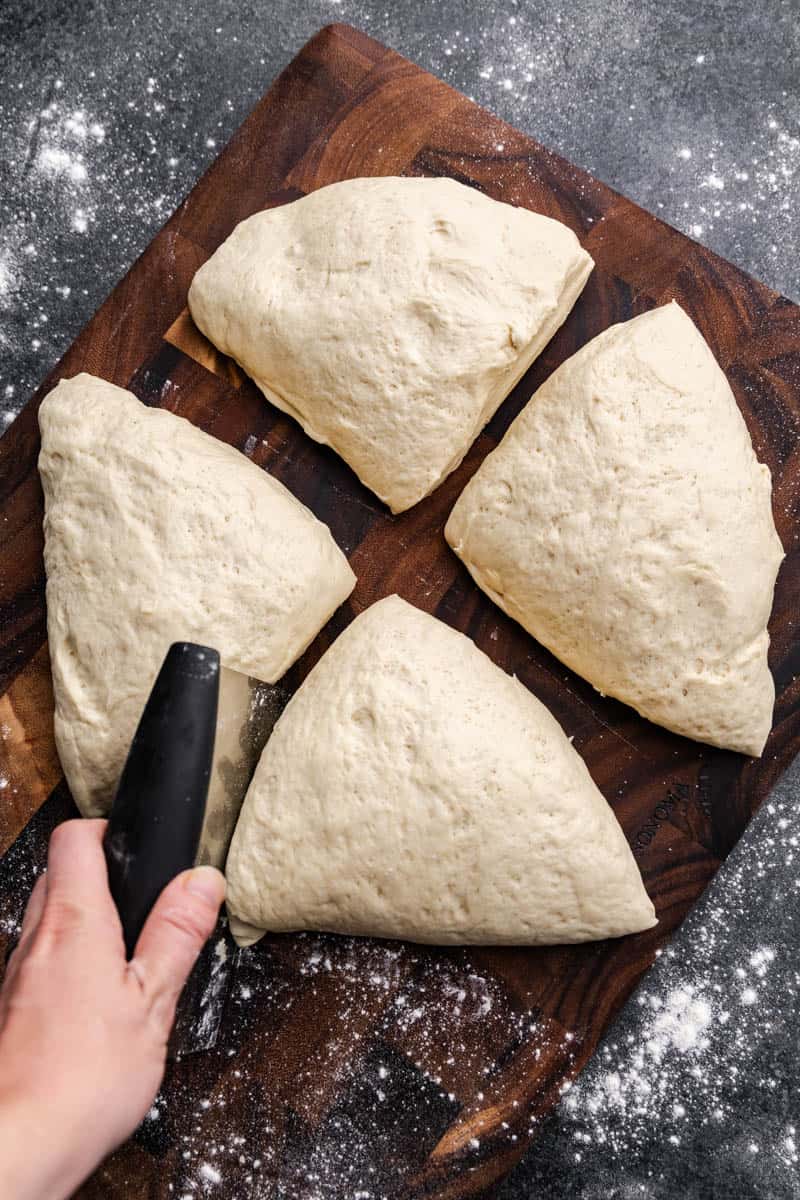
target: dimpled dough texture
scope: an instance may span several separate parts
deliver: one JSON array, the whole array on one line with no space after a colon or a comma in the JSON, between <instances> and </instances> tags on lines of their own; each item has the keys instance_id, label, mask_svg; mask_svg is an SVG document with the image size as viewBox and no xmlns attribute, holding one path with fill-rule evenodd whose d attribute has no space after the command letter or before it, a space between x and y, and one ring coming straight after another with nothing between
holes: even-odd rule
<instances>
[{"instance_id":1,"label":"dimpled dough texture","mask_svg":"<svg viewBox=\"0 0 800 1200\"><path fill-rule=\"evenodd\" d=\"M673 303L606 330L566 362L540 388L461 494L446 527L447 539L486 593L565 663L601 691L633 706L641 715L690 738L753 755L760 755L771 726L775 690L767 663L767 626L782 549L772 518L770 471L755 458L747 429L727 381L702 336L678 305Z\"/></svg>"},{"instance_id":2,"label":"dimpled dough texture","mask_svg":"<svg viewBox=\"0 0 800 1200\"><path fill-rule=\"evenodd\" d=\"M355 577L327 529L279 483L237 451L167 411L145 407L131 393L85 374L61 382L43 401L39 417L42 439L39 467L45 494L45 554L48 630L55 694L55 735L60 758L75 801L86 816L107 811L145 700L170 642L190 639L218 647L224 664L270 683L280 677L351 591Z\"/></svg>"},{"instance_id":3,"label":"dimpled dough texture","mask_svg":"<svg viewBox=\"0 0 800 1200\"><path fill-rule=\"evenodd\" d=\"M500 670L466 637L395 596L380 601L358 616L320 660L285 710L267 744L245 801L227 862L229 910L247 924L272 931L312 929L441 943L563 943L617 936L654 925L654 912L619 824L555 719L520 683Z\"/></svg>"},{"instance_id":4,"label":"dimpled dough texture","mask_svg":"<svg viewBox=\"0 0 800 1200\"><path fill-rule=\"evenodd\" d=\"M238 361L275 405L297 419L310 436L333 447L372 490L396 512L406 510L430 493L460 462L478 433L566 318L594 265L572 232L558 221L493 200L449 179L386 178L352 179L325 187L293 203L256 214L241 223L192 280L189 307L196 324L218 348Z\"/></svg>"}]
</instances>

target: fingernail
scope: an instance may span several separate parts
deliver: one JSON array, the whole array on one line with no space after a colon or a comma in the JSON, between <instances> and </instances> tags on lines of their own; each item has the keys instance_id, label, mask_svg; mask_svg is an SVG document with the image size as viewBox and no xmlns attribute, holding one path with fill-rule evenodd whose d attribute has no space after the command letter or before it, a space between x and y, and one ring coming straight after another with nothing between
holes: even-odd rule
<instances>
[{"instance_id":1,"label":"fingernail","mask_svg":"<svg viewBox=\"0 0 800 1200\"><path fill-rule=\"evenodd\" d=\"M221 904L225 897L226 885L225 879L221 872L210 866L201 866L193 869L186 876L185 887L190 893L201 898L211 907L218 908Z\"/></svg>"}]
</instances>

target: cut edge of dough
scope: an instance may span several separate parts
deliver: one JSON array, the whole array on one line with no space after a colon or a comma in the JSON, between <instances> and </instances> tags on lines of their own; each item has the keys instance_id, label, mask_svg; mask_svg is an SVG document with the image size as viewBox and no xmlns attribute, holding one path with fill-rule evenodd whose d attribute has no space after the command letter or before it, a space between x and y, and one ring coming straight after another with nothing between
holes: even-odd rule
<instances>
[{"instance_id":1,"label":"cut edge of dough","mask_svg":"<svg viewBox=\"0 0 800 1200\"><path fill-rule=\"evenodd\" d=\"M264 670L257 675L225 660L222 665L230 675L258 688L276 684L305 652L341 605L347 601L357 582L357 577L326 522L322 520L289 489L235 446L217 437L180 414L165 408L149 408L129 389L85 370L59 380L43 398L37 417L41 441L39 465L47 451L50 411L68 395L70 404L73 385L102 394L104 400L110 395L117 402L127 404L132 401L148 414L158 413L202 436L245 471L255 470L259 476L278 489L282 500L290 501L310 519L313 527L321 527L337 551L335 566L340 586L331 593L330 605L326 606L324 619L316 630L311 632L295 652L287 648L273 671ZM64 716L61 692L56 679L53 720L56 751L73 799L80 814L86 818L106 817L110 811L116 784L107 802L98 800L88 781L76 775L75 766L82 759L81 739L76 736L74 719ZM54 606L49 602L46 607L48 637L51 647L58 640L51 626ZM42 483L45 499L53 500L57 488L50 493L51 482L42 475ZM156 677L154 672L147 690L147 694ZM81 412L75 411L74 420L78 420ZM53 663L53 675L57 673L57 665Z\"/></svg>"},{"instance_id":2,"label":"cut edge of dough","mask_svg":"<svg viewBox=\"0 0 800 1200\"><path fill-rule=\"evenodd\" d=\"M366 480L340 451L334 441L317 431L309 417L299 408L292 398L278 391L266 380L255 375L233 354L223 351L258 388L270 403L297 422L306 434L318 444L329 446L355 474L359 481L396 515L407 511L431 495L462 462L479 435L569 316L581 294L595 266L593 258L583 247L574 231L554 218L545 218L561 225L575 239L576 253L572 268L566 274L556 303L535 334L491 391L463 446L428 485L427 490L411 499L400 500ZM196 277L203 271L200 267L188 288L187 303L193 320L204 336L214 342L192 305L192 292ZM547 215L525 210L543 218Z\"/></svg>"},{"instance_id":3,"label":"cut edge of dough","mask_svg":"<svg viewBox=\"0 0 800 1200\"><path fill-rule=\"evenodd\" d=\"M612 806L591 778L584 760L579 756L592 787L600 796L628 849L628 856L638 884L635 897L630 896L631 906L624 929L608 931L591 939L595 941L622 938L652 929L660 922L654 904L645 886L641 871ZM312 928L314 932L348 936L369 937L437 946L459 946L476 945L517 946L585 944L586 939L580 937L535 941L525 941L518 938L488 940L459 936L417 934L412 938L394 933L348 932L346 928L321 926ZM237 945L244 948L254 944L266 934L298 934L312 931L310 926L301 923L261 926L237 914L228 897L226 907L229 926ZM550 710L514 676L510 676L520 689L534 698L552 718ZM395 594L375 603L379 605L393 599L407 605L403 598ZM504 670L485 655L497 670L504 674ZM472 639L468 639L474 649L479 650ZM459 633L443 622L447 629Z\"/></svg>"},{"instance_id":4,"label":"cut edge of dough","mask_svg":"<svg viewBox=\"0 0 800 1200\"><path fill-rule=\"evenodd\" d=\"M567 657L546 640L536 636L528 626L515 604L491 585L478 564L463 555L459 544L456 544L454 531L448 532L449 520L445 530L445 537L451 548L466 568L475 583L497 607L523 628L525 632L581 679L589 683L600 697L612 696L599 688ZM694 736L677 722L668 724L664 721L656 721L629 701L613 696L615 701L629 708L649 723L696 743L757 758L761 756L772 728L770 720L762 734L752 740L743 740L734 744L730 741L708 737ZM774 680L770 671L773 693L773 707L774 703Z\"/></svg>"},{"instance_id":5,"label":"cut edge of dough","mask_svg":"<svg viewBox=\"0 0 800 1200\"><path fill-rule=\"evenodd\" d=\"M399 502L364 478L348 460L344 458L333 441L316 430L310 420L291 399L279 392L264 380L251 375L239 360L230 356L256 385L268 401L298 423L307 436L319 444L329 446L358 478L360 482L396 515L407 511L431 495L463 461L477 438L508 396L566 320L580 295L595 265L591 256L580 248L582 256L575 271L568 277L558 303L514 362L513 371L505 375L491 392L469 435L466 445L448 462L422 495L407 502Z\"/></svg>"},{"instance_id":6,"label":"cut edge of dough","mask_svg":"<svg viewBox=\"0 0 800 1200\"><path fill-rule=\"evenodd\" d=\"M551 653L570 670L589 683L600 696L611 695L602 691L570 658L565 656L547 640L540 638L529 626L515 601L492 586L480 565L464 550L464 535L467 531L469 510L465 506L464 501L472 480L458 496L444 527L444 539L466 568L475 583L493 603L524 629L526 633ZM775 694L774 676L768 668L772 702L762 730L751 737L738 740L704 737L692 733L680 723L655 720L629 701L615 695L614 699L637 713L643 720L700 744L756 758L761 757L773 727ZM613 331L623 331L630 321L620 321L606 328L564 361L532 395L520 411L515 421L520 420L527 407L533 403L540 389L548 385L556 374L570 363L572 357L579 354L596 340ZM674 299L647 312L656 313L661 308L675 308L688 321L695 333L713 355L702 333L679 303ZM776 577L786 553L773 522L773 528L780 544L781 554L776 570ZM485 457L481 466L492 456L493 450ZM756 457L760 465L769 471L769 467ZM725 373L717 361L717 367L727 380ZM765 630L769 646L768 624ZM502 447L502 438L495 450ZM739 406L731 389L734 401Z\"/></svg>"},{"instance_id":7,"label":"cut edge of dough","mask_svg":"<svg viewBox=\"0 0 800 1200\"><path fill-rule=\"evenodd\" d=\"M465 449L454 457L420 500L432 494L452 472L458 468L482 431L568 318L581 294L595 265L594 260L578 243L580 258L576 260L575 270L567 276L558 302L529 343L523 348L510 371L501 379L490 395L473 428ZM406 510L393 508L389 501L381 497L394 514Z\"/></svg>"},{"instance_id":8,"label":"cut edge of dough","mask_svg":"<svg viewBox=\"0 0 800 1200\"><path fill-rule=\"evenodd\" d=\"M594 260L580 245L576 238L580 255L572 272L567 276L557 304L553 308L534 336L520 352L511 369L498 382L490 394L470 433L466 444L445 466L423 494L407 502L398 502L388 494L377 489L374 484L366 480L347 459L343 458L335 443L316 430L312 424L291 399L278 392L264 380L250 375L244 365L236 359L237 365L253 380L269 402L296 421L308 436L318 443L331 447L365 487L387 506L394 515L407 511L431 495L462 462L477 438L511 392L565 322L582 292L595 265Z\"/></svg>"}]
</instances>

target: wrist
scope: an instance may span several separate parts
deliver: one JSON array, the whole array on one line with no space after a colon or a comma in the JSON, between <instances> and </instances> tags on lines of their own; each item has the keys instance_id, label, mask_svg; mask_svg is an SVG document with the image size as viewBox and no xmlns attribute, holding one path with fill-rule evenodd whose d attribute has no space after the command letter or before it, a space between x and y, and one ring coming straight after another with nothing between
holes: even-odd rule
<instances>
[{"instance_id":1,"label":"wrist","mask_svg":"<svg viewBox=\"0 0 800 1200\"><path fill-rule=\"evenodd\" d=\"M70 1140L67 1127L54 1107L31 1095L23 1088L13 1088L4 1080L0 1088L0 1170L3 1180L3 1200L67 1200L79 1186L92 1166L91 1162L83 1164L80 1139Z\"/></svg>"}]
</instances>

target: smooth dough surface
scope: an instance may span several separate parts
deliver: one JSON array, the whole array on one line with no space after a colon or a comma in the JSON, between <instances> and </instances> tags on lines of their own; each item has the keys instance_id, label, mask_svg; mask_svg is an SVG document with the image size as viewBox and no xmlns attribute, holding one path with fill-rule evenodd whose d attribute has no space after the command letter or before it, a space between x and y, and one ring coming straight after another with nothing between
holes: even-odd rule
<instances>
[{"instance_id":1,"label":"smooth dough surface","mask_svg":"<svg viewBox=\"0 0 800 1200\"><path fill-rule=\"evenodd\" d=\"M238 920L270 931L316 929L438 943L563 943L615 936L653 926L656 917L623 832L580 757L548 710L519 682L501 671L468 638L392 595L360 614L325 654L287 706L265 748L245 801L227 861L229 909Z\"/></svg>"},{"instance_id":2,"label":"smooth dough surface","mask_svg":"<svg viewBox=\"0 0 800 1200\"><path fill-rule=\"evenodd\" d=\"M84 815L107 812L146 697L170 642L189 639L217 647L225 665L266 682L278 680L354 587L355 577L327 528L280 484L237 451L168 411L145 407L133 394L87 374L60 382L42 403L39 417L42 439L39 467L45 494L45 555L48 632L55 696L55 732L58 751L73 797Z\"/></svg>"},{"instance_id":3,"label":"smooth dough surface","mask_svg":"<svg viewBox=\"0 0 800 1200\"><path fill-rule=\"evenodd\" d=\"M256 214L242 222L195 276L188 295L192 317L209 339L247 371L272 403L298 420L310 437L332 446L368 486L396 512L406 510L431 492L460 462L485 423L566 318L594 265L572 232L558 221L493 200L453 180L385 177L350 180L324 187L293 203Z\"/></svg>"},{"instance_id":4,"label":"smooth dough surface","mask_svg":"<svg viewBox=\"0 0 800 1200\"><path fill-rule=\"evenodd\" d=\"M690 738L753 755L760 755L771 726L775 687L767 663L769 617L776 575L784 552L772 516L770 470L756 460L749 434L728 382L700 333L678 304L672 303L604 331L563 364L536 393L464 490L448 521L445 537L489 596L559 658L601 691L634 707L642 716Z\"/></svg>"}]
</instances>

